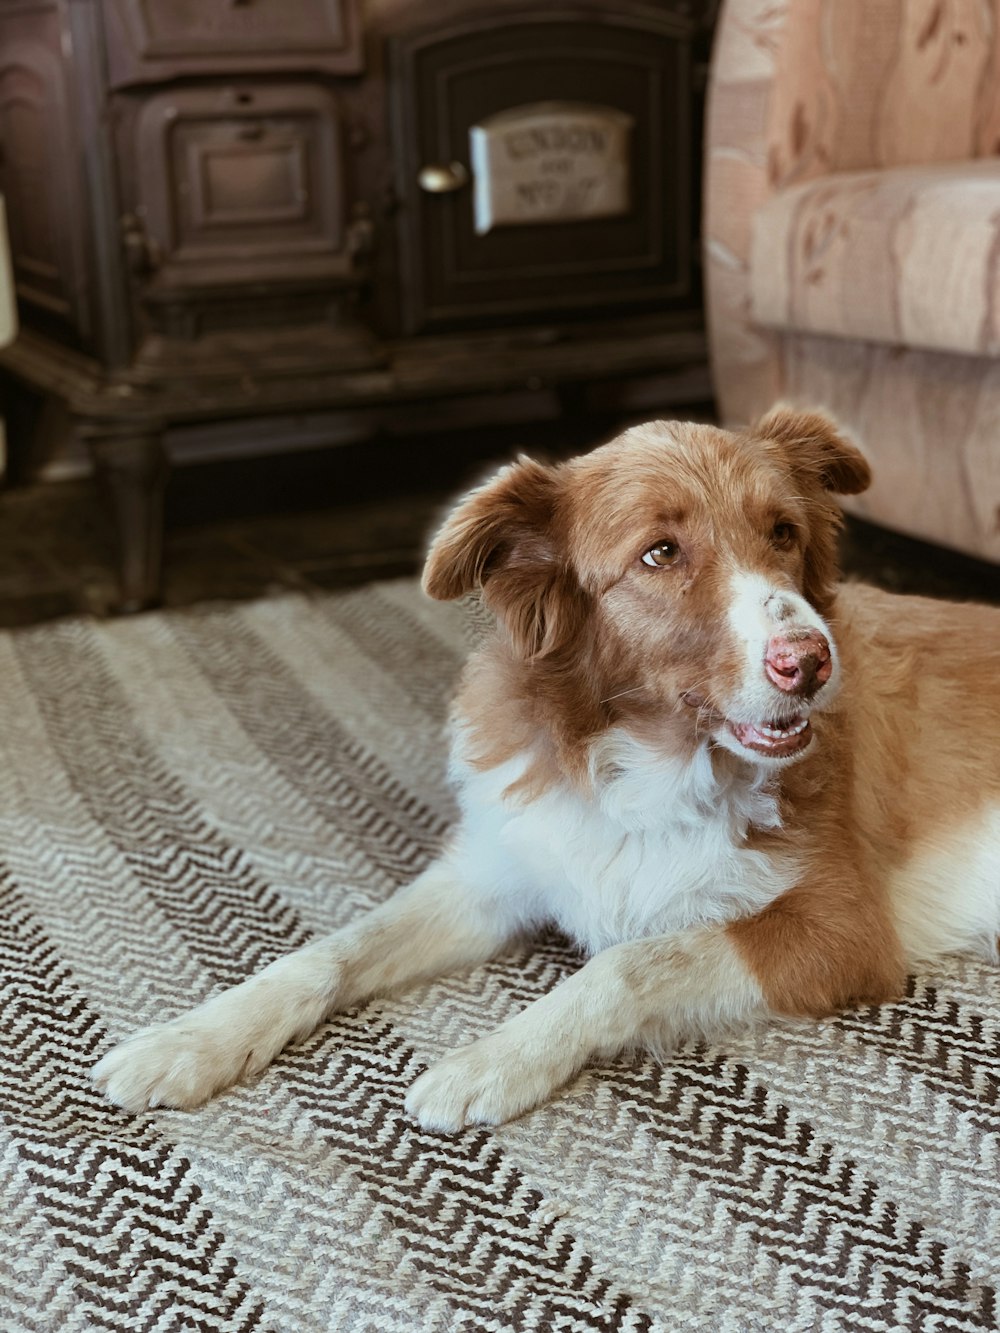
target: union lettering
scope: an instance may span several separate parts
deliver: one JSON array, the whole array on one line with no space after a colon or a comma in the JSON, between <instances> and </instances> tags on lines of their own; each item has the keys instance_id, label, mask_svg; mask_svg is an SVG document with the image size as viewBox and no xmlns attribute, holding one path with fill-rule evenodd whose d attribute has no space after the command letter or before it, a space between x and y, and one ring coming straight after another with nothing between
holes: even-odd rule
<instances>
[{"instance_id":1,"label":"union lettering","mask_svg":"<svg viewBox=\"0 0 1000 1333\"><path fill-rule=\"evenodd\" d=\"M537 126L509 132L504 136L504 144L509 157L515 159L531 158L547 152L560 152L575 155L607 154L607 135L598 126L562 123L546 126Z\"/></svg>"}]
</instances>

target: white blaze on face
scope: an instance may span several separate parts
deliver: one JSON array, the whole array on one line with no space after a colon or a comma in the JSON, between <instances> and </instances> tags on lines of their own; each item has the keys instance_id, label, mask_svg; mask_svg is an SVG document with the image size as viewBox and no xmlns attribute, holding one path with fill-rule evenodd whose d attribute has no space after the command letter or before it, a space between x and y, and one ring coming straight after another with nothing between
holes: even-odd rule
<instances>
[{"instance_id":1,"label":"white blaze on face","mask_svg":"<svg viewBox=\"0 0 1000 1333\"><path fill-rule=\"evenodd\" d=\"M766 646L773 633L792 628L822 628L822 622L806 601L797 593L777 587L763 575L737 570L730 578L727 612L730 625L749 657L756 657L762 662Z\"/></svg>"},{"instance_id":2,"label":"white blaze on face","mask_svg":"<svg viewBox=\"0 0 1000 1333\"><path fill-rule=\"evenodd\" d=\"M777 586L763 575L739 570L730 577L727 613L729 626L740 649L744 664L743 678L731 700L718 700L731 721L766 725L775 717L787 717L792 713L805 715L834 695L838 672L837 655L830 630L822 618L798 592ZM788 635L802 630L820 632L830 644L834 672L814 700L791 699L772 684L765 674L764 662L769 642L775 634Z\"/></svg>"}]
</instances>

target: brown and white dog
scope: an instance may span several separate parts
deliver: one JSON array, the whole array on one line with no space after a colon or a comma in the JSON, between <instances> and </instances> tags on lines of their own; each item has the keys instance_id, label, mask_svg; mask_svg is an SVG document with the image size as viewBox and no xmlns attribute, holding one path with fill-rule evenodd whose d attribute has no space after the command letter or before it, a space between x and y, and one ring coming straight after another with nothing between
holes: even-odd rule
<instances>
[{"instance_id":1,"label":"brown and white dog","mask_svg":"<svg viewBox=\"0 0 1000 1333\"><path fill-rule=\"evenodd\" d=\"M412 884L367 917L290 955L176 1020L140 1032L102 1058L94 1077L113 1102L134 1111L157 1105L190 1107L257 1070L331 1014L375 994L486 959L531 928L554 921L591 955L581 969L487 1037L449 1055L416 1080L406 1105L422 1126L443 1130L502 1122L547 1099L586 1062L643 1043L660 1052L687 1035L710 1036L774 1016L818 1016L898 996L908 968L945 953L973 949L996 959L1000 922L1000 611L888 595L835 582L836 493L860 493L870 480L866 461L825 416L778 408L745 434L663 421L632 429L597 451L555 467L521 459L465 499L448 518L430 551L423 584L433 598L454 599L478 587L497 620L496 632L469 662L455 708L453 771L464 815L447 851Z\"/></svg>"}]
</instances>

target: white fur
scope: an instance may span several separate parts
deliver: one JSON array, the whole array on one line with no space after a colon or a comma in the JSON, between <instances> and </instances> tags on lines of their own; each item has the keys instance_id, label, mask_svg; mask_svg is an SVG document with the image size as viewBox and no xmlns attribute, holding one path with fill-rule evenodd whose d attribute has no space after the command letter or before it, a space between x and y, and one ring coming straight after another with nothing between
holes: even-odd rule
<instances>
[{"instance_id":1,"label":"white fur","mask_svg":"<svg viewBox=\"0 0 1000 1333\"><path fill-rule=\"evenodd\" d=\"M965 824L923 838L918 854L910 858L889 880L896 928L908 960L913 963L934 959L943 953L973 951L999 962L998 945L1000 922L1000 808L994 807L974 813Z\"/></svg>"},{"instance_id":2,"label":"white fur","mask_svg":"<svg viewBox=\"0 0 1000 1333\"><path fill-rule=\"evenodd\" d=\"M592 754L593 795L564 784L525 804L504 793L526 770L530 758L523 755L485 773L463 763L461 741L452 771L459 780L464 819L457 850L461 875L491 896L501 893L518 901L518 915L527 920L554 921L590 954L626 941L754 914L795 882L795 865L784 865L745 846L749 826L775 827L780 819L767 774L759 768L721 766L704 742L691 760L656 752L616 730L600 739Z\"/></svg>"},{"instance_id":3,"label":"white fur","mask_svg":"<svg viewBox=\"0 0 1000 1333\"><path fill-rule=\"evenodd\" d=\"M780 587L758 574L737 570L730 578L730 595L727 601L727 616L737 641L742 644L745 655L745 680L733 707L732 718L742 721L758 721L766 719L779 696L764 674L763 665L768 643L774 634L803 630L817 631L826 637L831 651L832 674L817 697L827 701L835 694L838 682L839 668L836 646L831 630L819 613L795 590ZM796 706L800 711L805 707L802 701L796 700Z\"/></svg>"},{"instance_id":4,"label":"white fur","mask_svg":"<svg viewBox=\"0 0 1000 1333\"><path fill-rule=\"evenodd\" d=\"M489 1037L449 1057L417 1081L406 1105L424 1126L452 1130L468 1123L497 1123L546 1098L589 1058L641 1040L662 1047L686 1033L701 1034L744 1023L767 1010L760 989L730 944L720 923L759 910L795 881L795 868L746 847L749 825L776 826L780 818L765 773L744 767L741 774L704 742L691 763L657 753L622 734L610 733L592 753L593 796L564 785L524 805L507 790L525 771L528 755L483 773L466 762L460 733L453 764L464 816L449 853L408 888L362 920L277 962L253 979L204 1003L185 1017L142 1031L110 1052L95 1069L95 1079L112 1101L133 1111L156 1105L195 1106L242 1076L263 1069L286 1044L310 1031L329 1014L375 993L488 957L522 929L554 920L595 957L578 973Z\"/></svg>"},{"instance_id":5,"label":"white fur","mask_svg":"<svg viewBox=\"0 0 1000 1333\"><path fill-rule=\"evenodd\" d=\"M639 1041L657 1050L673 1047L681 1036L718 1032L767 1013L762 993L723 934L692 931L609 947L587 962L583 968L485 1038L450 1054L417 1079L406 1099L406 1108L424 1127L451 1132L470 1124L499 1124L546 1099L588 1060L613 1054Z\"/></svg>"},{"instance_id":6,"label":"white fur","mask_svg":"<svg viewBox=\"0 0 1000 1333\"><path fill-rule=\"evenodd\" d=\"M743 647L744 675L740 688L732 699L723 702L729 721L759 723L790 709L804 716L827 707L836 695L839 686L840 670L836 645L830 628L814 608L794 590L779 587L759 574L736 569L730 577L730 594L726 603L727 618L736 640ZM777 633L804 629L819 631L829 642L832 666L831 676L811 700L785 698L768 680L763 669L768 642ZM714 736L716 742L734 754L745 757L744 747L724 726ZM790 760L760 756L769 768L781 767Z\"/></svg>"},{"instance_id":7,"label":"white fur","mask_svg":"<svg viewBox=\"0 0 1000 1333\"><path fill-rule=\"evenodd\" d=\"M352 1007L368 996L489 957L516 931L517 922L503 912L502 903L490 904L464 886L446 856L379 908L346 927L275 961L252 979L211 998L178 1019L141 1030L110 1051L92 1071L95 1082L114 1103L135 1112L155 1105L193 1107L242 1077L263 1070L288 1043L308 1034L333 1011Z\"/></svg>"},{"instance_id":8,"label":"white fur","mask_svg":"<svg viewBox=\"0 0 1000 1333\"><path fill-rule=\"evenodd\" d=\"M725 922L757 913L796 883L798 868L792 856L767 855L748 846L749 829L781 826L772 764L735 762L705 738L692 754L678 756L612 729L596 741L590 754L590 791L565 782L526 802L510 790L531 766L527 752L487 771L470 762L467 736L457 728L451 770L464 815L447 855L409 888L362 920L273 964L256 978L209 1000L187 1016L143 1031L105 1056L94 1076L114 1102L133 1110L157 1104L190 1106L267 1065L285 1045L311 1030L331 1012L416 979L484 959L521 931L554 921L594 958L577 974L488 1038L452 1055L418 1080L406 1105L423 1125L443 1129L507 1119L548 1096L588 1058L640 1041L663 1047L685 1033L707 1033L746 1022L767 1011L762 993L725 934ZM746 677L732 706L734 717L766 719L782 700L761 669L768 638L781 627L828 629L802 598L750 574L733 577L729 617L746 652Z\"/></svg>"},{"instance_id":9,"label":"white fur","mask_svg":"<svg viewBox=\"0 0 1000 1333\"><path fill-rule=\"evenodd\" d=\"M406 1100L409 1111L423 1126L451 1131L472 1123L498 1123L545 1099L587 1060L639 1043L663 1049L684 1035L708 1035L770 1015L763 987L739 953L731 923L757 915L803 880L795 852L752 847L751 830L781 828L777 773L798 755L749 754L727 724L758 726L825 708L837 692L841 666L830 629L799 593L785 583L784 566L775 559L771 577L732 567L725 607L713 606L711 628L727 630L726 676L733 641L742 663L731 699L712 696L704 710L713 733L672 750L613 729L592 742L587 773L577 781L568 776L527 800L515 788L533 764L531 752L484 771L471 760L469 736L458 727L451 764L463 815L449 851L411 885L359 921L274 963L259 975L174 1020L145 1030L105 1055L93 1075L112 1101L135 1112L154 1105L193 1106L271 1061L286 1044L307 1033L331 1013L398 987L489 958L522 931L555 921L592 956L580 970L483 1040L448 1056L418 1079ZM994 812L937 843L927 842L890 885L895 920L906 956L915 960L973 944L990 953L1000 927L1000 813ZM493 485L507 514L520 473L513 467L459 508L429 558L429 589L454 597L456 579L442 576L442 560L461 571L493 531L483 514ZM806 700L768 681L765 660L771 636L804 630L821 633L831 646L832 675ZM782 913L762 924L772 943L791 952L798 946ZM661 700L664 719L677 721L671 709L699 705L683 696ZM645 428L658 444L675 436L665 424ZM625 437L650 464L642 435ZM718 558L736 564L738 557L722 541ZM611 446L615 468L622 466L620 442ZM532 744L552 744L542 725ZM533 486L548 473L533 464ZM810 948L808 920L801 940Z\"/></svg>"}]
</instances>

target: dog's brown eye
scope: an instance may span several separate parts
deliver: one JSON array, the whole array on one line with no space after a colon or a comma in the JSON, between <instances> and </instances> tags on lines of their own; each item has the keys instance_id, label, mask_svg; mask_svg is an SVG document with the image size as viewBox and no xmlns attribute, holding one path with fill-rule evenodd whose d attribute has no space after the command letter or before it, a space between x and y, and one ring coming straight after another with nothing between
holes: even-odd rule
<instances>
[{"instance_id":1,"label":"dog's brown eye","mask_svg":"<svg viewBox=\"0 0 1000 1333\"><path fill-rule=\"evenodd\" d=\"M795 539L795 528L791 523L779 522L774 525L771 537L772 544L779 549L785 550L791 547Z\"/></svg>"},{"instance_id":2,"label":"dog's brown eye","mask_svg":"<svg viewBox=\"0 0 1000 1333\"><path fill-rule=\"evenodd\" d=\"M680 553L679 548L676 543L669 541L661 541L644 553L641 561L648 566L656 568L667 567L676 561Z\"/></svg>"}]
</instances>

